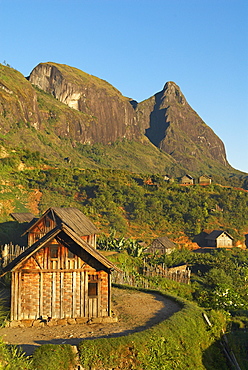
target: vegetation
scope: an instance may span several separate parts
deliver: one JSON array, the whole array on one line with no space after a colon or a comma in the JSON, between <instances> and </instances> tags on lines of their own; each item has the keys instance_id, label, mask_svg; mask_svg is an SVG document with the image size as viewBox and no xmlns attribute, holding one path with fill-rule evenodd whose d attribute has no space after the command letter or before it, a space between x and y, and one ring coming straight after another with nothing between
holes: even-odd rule
<instances>
[{"instance_id":1,"label":"vegetation","mask_svg":"<svg viewBox=\"0 0 248 370\"><path fill-rule=\"evenodd\" d=\"M175 241L180 241L180 236L185 235L192 240L204 230L223 229L230 233L234 238L235 242L244 242L244 235L248 228L248 193L241 189L235 189L214 184L207 186L182 186L176 183L169 183L164 181L161 175L152 175L134 174L126 171L101 169L93 170L65 169L43 169L26 170L12 174L12 181L16 184L16 188L12 190L9 185L7 189L13 191L13 195L9 194L9 198L16 202L15 192L19 189L23 194L24 199L35 189L39 189L42 194L38 206L41 213L51 206L74 206L79 208L101 227L102 231L108 231L112 228L117 231L118 236L132 236L145 241L161 234L161 230ZM0 199L7 194L0 194ZM2 189L7 188L3 184Z\"/></svg>"},{"instance_id":2,"label":"vegetation","mask_svg":"<svg viewBox=\"0 0 248 370\"><path fill-rule=\"evenodd\" d=\"M67 370L75 367L76 363L76 358L75 353L70 345L64 344L60 345L46 344L37 348L34 353L32 357L32 368L36 370Z\"/></svg>"},{"instance_id":3,"label":"vegetation","mask_svg":"<svg viewBox=\"0 0 248 370\"><path fill-rule=\"evenodd\" d=\"M26 356L22 350L16 346L12 345L7 345L0 339L0 369L3 370L68 370L73 368L76 364L76 357L71 346L69 345L55 345L49 344L43 345L37 348L32 356Z\"/></svg>"},{"instance_id":4,"label":"vegetation","mask_svg":"<svg viewBox=\"0 0 248 370\"><path fill-rule=\"evenodd\" d=\"M27 358L23 352L16 346L11 345L11 346L6 345L2 340L1 338L0 341L0 369L3 370L33 370L31 359Z\"/></svg>"},{"instance_id":5,"label":"vegetation","mask_svg":"<svg viewBox=\"0 0 248 370\"><path fill-rule=\"evenodd\" d=\"M182 369L228 369L224 358L219 348L212 350L211 345L220 337L221 327L225 320L213 321L213 327L209 329L203 319L201 309L194 305L178 299L176 301L183 307L182 310L173 315L172 317L145 331L127 336L107 339L99 339L81 342L79 346L80 356L82 366L87 369L94 367L99 368L142 369L146 370L159 369L163 370Z\"/></svg>"}]
</instances>

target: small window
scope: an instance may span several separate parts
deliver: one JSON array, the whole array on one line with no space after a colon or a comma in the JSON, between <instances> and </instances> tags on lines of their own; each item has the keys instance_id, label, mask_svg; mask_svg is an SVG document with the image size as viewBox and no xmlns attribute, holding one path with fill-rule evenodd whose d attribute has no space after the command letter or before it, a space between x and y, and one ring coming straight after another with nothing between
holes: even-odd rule
<instances>
[{"instance_id":1,"label":"small window","mask_svg":"<svg viewBox=\"0 0 248 370\"><path fill-rule=\"evenodd\" d=\"M51 246L50 249L50 258L58 258L58 251L59 247L57 246Z\"/></svg>"},{"instance_id":2,"label":"small window","mask_svg":"<svg viewBox=\"0 0 248 370\"><path fill-rule=\"evenodd\" d=\"M88 295L89 297L93 297L98 295L98 283L96 282L89 282L88 285Z\"/></svg>"},{"instance_id":3,"label":"small window","mask_svg":"<svg viewBox=\"0 0 248 370\"><path fill-rule=\"evenodd\" d=\"M68 249L67 257L70 259L71 259L75 258L75 254Z\"/></svg>"}]
</instances>

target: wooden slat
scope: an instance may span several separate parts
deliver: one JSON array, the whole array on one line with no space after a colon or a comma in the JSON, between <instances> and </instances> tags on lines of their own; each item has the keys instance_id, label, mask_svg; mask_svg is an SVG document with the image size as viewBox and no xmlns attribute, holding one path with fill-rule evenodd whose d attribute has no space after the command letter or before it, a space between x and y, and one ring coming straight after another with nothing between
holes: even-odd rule
<instances>
[{"instance_id":1,"label":"wooden slat","mask_svg":"<svg viewBox=\"0 0 248 370\"><path fill-rule=\"evenodd\" d=\"M44 259L43 266L44 270L47 269L48 269L48 248L44 248Z\"/></svg>"},{"instance_id":2,"label":"wooden slat","mask_svg":"<svg viewBox=\"0 0 248 370\"><path fill-rule=\"evenodd\" d=\"M21 285L22 279L22 273L20 272L16 273L18 274L18 278L17 293L17 314L18 320L22 319L23 318L23 314L21 309L22 301L21 303L21 299L22 283Z\"/></svg>"},{"instance_id":3,"label":"wooden slat","mask_svg":"<svg viewBox=\"0 0 248 370\"><path fill-rule=\"evenodd\" d=\"M102 316L102 313L100 312L101 308L101 280L99 280L98 285L98 290L97 305L97 310L96 317L98 317Z\"/></svg>"},{"instance_id":4,"label":"wooden slat","mask_svg":"<svg viewBox=\"0 0 248 370\"><path fill-rule=\"evenodd\" d=\"M43 304L44 306L43 299L43 284L44 286L43 279L43 275L42 271L40 271L39 284L40 288L39 295L39 316L42 317L43 315Z\"/></svg>"},{"instance_id":5,"label":"wooden slat","mask_svg":"<svg viewBox=\"0 0 248 370\"><path fill-rule=\"evenodd\" d=\"M77 286L76 282L77 283L76 279L77 275L77 273L75 270L72 274L72 317L75 318L76 316L76 302L77 304L76 300Z\"/></svg>"},{"instance_id":6,"label":"wooden slat","mask_svg":"<svg viewBox=\"0 0 248 370\"><path fill-rule=\"evenodd\" d=\"M85 285L84 273L83 271L80 271L80 316L83 317L85 316L85 310L84 312L85 307L84 296L85 296L84 291L85 290L84 283Z\"/></svg>"},{"instance_id":7,"label":"wooden slat","mask_svg":"<svg viewBox=\"0 0 248 370\"><path fill-rule=\"evenodd\" d=\"M15 273L14 274L14 320L18 320L17 310L18 300L18 272L17 272Z\"/></svg>"},{"instance_id":8,"label":"wooden slat","mask_svg":"<svg viewBox=\"0 0 248 370\"><path fill-rule=\"evenodd\" d=\"M89 301L88 296L88 274L85 270L84 275L84 302L85 312L84 317L88 317L89 313L88 304L88 299Z\"/></svg>"},{"instance_id":9,"label":"wooden slat","mask_svg":"<svg viewBox=\"0 0 248 370\"><path fill-rule=\"evenodd\" d=\"M64 318L64 274L65 273L61 272L60 277L60 317L63 318Z\"/></svg>"},{"instance_id":10,"label":"wooden slat","mask_svg":"<svg viewBox=\"0 0 248 370\"><path fill-rule=\"evenodd\" d=\"M56 316L56 305L55 307L56 301L56 274L54 271L52 274L52 289L51 306L51 314L52 318L55 318Z\"/></svg>"},{"instance_id":11,"label":"wooden slat","mask_svg":"<svg viewBox=\"0 0 248 370\"><path fill-rule=\"evenodd\" d=\"M112 287L112 278L111 274L108 274L108 316L112 316L111 298L112 292L111 293Z\"/></svg>"},{"instance_id":12,"label":"wooden slat","mask_svg":"<svg viewBox=\"0 0 248 370\"><path fill-rule=\"evenodd\" d=\"M89 298L89 317L97 317L98 315L98 298L96 297L92 298Z\"/></svg>"},{"instance_id":13,"label":"wooden slat","mask_svg":"<svg viewBox=\"0 0 248 370\"><path fill-rule=\"evenodd\" d=\"M85 270L84 268L80 269L61 269L53 268L55 269L49 268L51 269L42 269L42 272L52 272L50 273L57 272L75 272L73 271L80 272L80 271L84 272ZM23 272L27 273L36 272L36 273L40 270L38 269L22 269L22 273Z\"/></svg>"},{"instance_id":14,"label":"wooden slat","mask_svg":"<svg viewBox=\"0 0 248 370\"><path fill-rule=\"evenodd\" d=\"M10 316L11 320L14 320L15 312L15 273L12 274L11 285L11 314Z\"/></svg>"},{"instance_id":15,"label":"wooden slat","mask_svg":"<svg viewBox=\"0 0 248 370\"><path fill-rule=\"evenodd\" d=\"M89 298L88 301L88 312L87 317L90 318L92 317L92 299Z\"/></svg>"}]
</instances>

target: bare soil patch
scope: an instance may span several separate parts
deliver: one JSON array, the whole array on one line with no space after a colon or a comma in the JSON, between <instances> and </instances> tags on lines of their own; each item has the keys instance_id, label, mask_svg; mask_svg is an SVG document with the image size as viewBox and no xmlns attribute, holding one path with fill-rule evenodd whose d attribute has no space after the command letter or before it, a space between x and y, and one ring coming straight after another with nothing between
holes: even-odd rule
<instances>
[{"instance_id":1,"label":"bare soil patch","mask_svg":"<svg viewBox=\"0 0 248 370\"><path fill-rule=\"evenodd\" d=\"M180 309L180 306L171 300L164 297L158 294L148 293L128 289L112 288L112 309L118 318L118 322L112 323L107 323L77 324L69 325L22 328L4 328L0 329L0 335L6 343L20 345L27 355L32 354L35 348L40 345L48 343L56 344L60 344L64 343L74 345L78 345L78 343L85 339L92 339L102 337L111 337L125 335L135 332L144 330L164 320Z\"/></svg>"}]
</instances>

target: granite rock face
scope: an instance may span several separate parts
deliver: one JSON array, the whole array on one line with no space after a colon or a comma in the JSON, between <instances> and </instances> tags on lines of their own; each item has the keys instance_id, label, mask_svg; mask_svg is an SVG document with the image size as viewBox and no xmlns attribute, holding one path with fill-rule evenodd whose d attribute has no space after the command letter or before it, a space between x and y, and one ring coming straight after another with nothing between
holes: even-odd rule
<instances>
[{"instance_id":1,"label":"granite rock face","mask_svg":"<svg viewBox=\"0 0 248 370\"><path fill-rule=\"evenodd\" d=\"M128 98L123 97L119 91L105 81L99 79L74 68L62 65L51 63L43 63L36 66L29 76L29 81L34 85L46 92L51 94L57 99L70 107L86 114L92 119L85 124L82 123L79 131L75 139L83 143L87 143L91 144L99 142L107 144L123 138L130 139L137 138L139 134L136 118L136 114Z\"/></svg>"},{"instance_id":2,"label":"granite rock face","mask_svg":"<svg viewBox=\"0 0 248 370\"><path fill-rule=\"evenodd\" d=\"M55 135L59 140L68 139L73 148L79 144L90 144L101 143L105 145L124 139L137 141L142 144L149 142L162 151L170 155L171 159L189 171L207 171L217 164L223 167L229 168L223 143L210 127L206 125L196 112L191 108L177 85L173 82L167 82L161 91L140 103L123 96L119 91L106 81L69 66L49 62L41 63L34 68L29 77L25 78L16 70L0 65L0 133L5 135L11 130L26 130L30 127L40 131ZM39 149L39 143L35 142L35 148Z\"/></svg>"},{"instance_id":3,"label":"granite rock face","mask_svg":"<svg viewBox=\"0 0 248 370\"><path fill-rule=\"evenodd\" d=\"M225 151L224 144L208 125L207 126L194 110L190 107L180 89L174 82L167 82L162 90L149 99L139 104L136 109L140 122L145 130L145 134L153 144L170 155L183 165L193 170L197 165L198 161L206 161L210 160L217 161L226 167L228 164Z\"/></svg>"}]
</instances>

